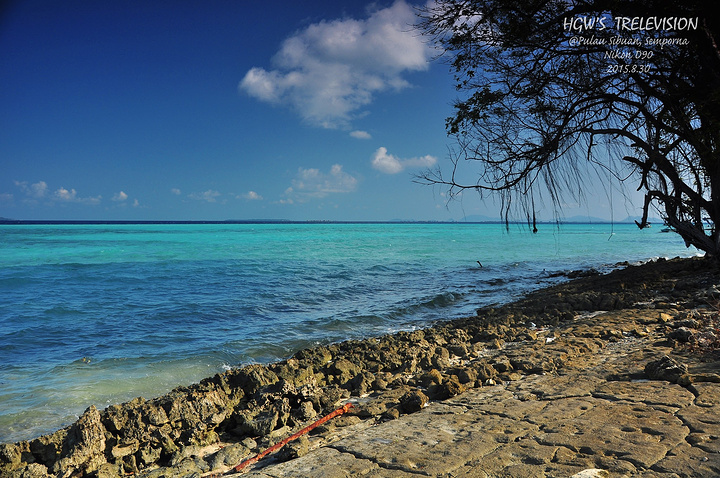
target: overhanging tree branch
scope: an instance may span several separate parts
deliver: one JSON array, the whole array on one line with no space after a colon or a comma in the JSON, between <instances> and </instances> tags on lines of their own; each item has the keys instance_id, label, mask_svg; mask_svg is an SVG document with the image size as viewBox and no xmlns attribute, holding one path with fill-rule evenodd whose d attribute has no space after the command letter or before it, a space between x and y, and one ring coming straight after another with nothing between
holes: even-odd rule
<instances>
[{"instance_id":1,"label":"overhanging tree branch","mask_svg":"<svg viewBox=\"0 0 720 478\"><path fill-rule=\"evenodd\" d=\"M446 180L439 169L419 175L418 182L447 186L451 197L466 188L483 193L499 193L506 219L512 205L519 204L529 222L535 215L535 198L546 194L557 209L564 196L581 197L585 181L591 173L623 181L637 181L638 190L646 190L640 225L647 225L649 207L655 203L665 220L689 243L715 256L720 256L720 237L715 226L720 219L720 57L717 45L719 22L704 1L693 0L679 4L663 0L438 0L421 13L423 32L435 40L450 59L459 91L469 94L455 103L455 115L447 119L447 129L459 145L451 157L452 173ZM612 45L611 39L622 36L612 28L583 32L603 41L574 44L569 40L583 33L569 32L563 22L579 17L598 18L664 16L702 18L702 28L683 31L635 31L625 34L627 41L638 41L632 47ZM476 165L475 179L469 182L466 167ZM637 68L637 56L644 58L646 68ZM513 195L530 195L526 200L513 201Z\"/></svg>"}]
</instances>

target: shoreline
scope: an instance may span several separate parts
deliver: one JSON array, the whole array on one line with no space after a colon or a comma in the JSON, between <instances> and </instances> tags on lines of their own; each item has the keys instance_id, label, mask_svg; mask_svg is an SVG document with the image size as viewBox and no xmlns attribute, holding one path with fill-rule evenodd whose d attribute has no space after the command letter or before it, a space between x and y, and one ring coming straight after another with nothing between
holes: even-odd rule
<instances>
[{"instance_id":1,"label":"shoreline","mask_svg":"<svg viewBox=\"0 0 720 478\"><path fill-rule=\"evenodd\" d=\"M492 388L497 384L516 384L531 376L558 375L573 360L630 336L642 339L664 324L656 317L652 323L640 324L636 319L616 320L613 327L573 334L578 340L567 340L561 332L592 311L642 310L667 316L665 323L687 311L708 306L708 300L720 298L707 291L720 282L717 266L701 258L656 261L611 272L606 275L591 275L527 294L524 299L500 307L480 309L477 316L443 322L425 329L301 350L290 359L265 366L253 365L219 374L188 387L179 387L168 394L151 400L137 399L99 411L91 406L74 425L30 441L0 445L0 471L11 477L33 472L31 476L121 476L130 472L140 476L178 476L180 466L189 467L199 474L223 470L273 444L345 402L355 403L351 413L319 428L310 438L285 447L277 454L280 461L298 458L343 434L337 431L363 423L388 423L423 410L428 402L439 404L470 391ZM552 348L563 345L563 353Z\"/></svg>"}]
</instances>

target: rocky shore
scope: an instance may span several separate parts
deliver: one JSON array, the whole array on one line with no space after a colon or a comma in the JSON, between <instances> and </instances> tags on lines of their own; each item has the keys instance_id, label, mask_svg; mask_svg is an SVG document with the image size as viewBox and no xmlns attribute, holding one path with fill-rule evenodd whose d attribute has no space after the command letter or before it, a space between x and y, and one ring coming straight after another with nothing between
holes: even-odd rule
<instances>
[{"instance_id":1,"label":"rocky shore","mask_svg":"<svg viewBox=\"0 0 720 478\"><path fill-rule=\"evenodd\" d=\"M442 323L426 329L302 350L287 360L266 366L252 365L223 373L149 401L141 398L100 411L91 406L72 426L33 440L0 445L0 477L92 476L193 477L232 474L232 467L289 436L343 404L352 403L350 411L322 425L251 467L246 476L261 477L492 477L591 476L720 477L720 271L714 263L700 258L670 260L626 267L606 275L582 274L568 283L534 292L514 304L478 310L476 316Z\"/></svg>"}]
</instances>

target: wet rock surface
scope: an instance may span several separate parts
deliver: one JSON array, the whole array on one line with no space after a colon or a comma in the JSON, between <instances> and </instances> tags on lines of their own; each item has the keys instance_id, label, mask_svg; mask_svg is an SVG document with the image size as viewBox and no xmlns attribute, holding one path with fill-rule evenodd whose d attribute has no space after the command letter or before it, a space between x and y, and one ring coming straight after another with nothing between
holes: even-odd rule
<instances>
[{"instance_id":1,"label":"wet rock surface","mask_svg":"<svg viewBox=\"0 0 720 478\"><path fill-rule=\"evenodd\" d=\"M478 310L477 316L441 323L428 329L301 350L290 359L266 366L252 365L223 373L152 400L138 399L100 411L91 406L74 425L50 435L13 444L0 444L0 477L91 476L189 477L218 475L294 433L348 401L355 405L349 412L322 425L250 468L247 477L366 477L455 476L476 477L605 476L689 477L720 476L720 284L717 265L702 259L685 259L630 266L607 275L581 274L569 283L531 293L524 299L506 306Z\"/></svg>"}]
</instances>

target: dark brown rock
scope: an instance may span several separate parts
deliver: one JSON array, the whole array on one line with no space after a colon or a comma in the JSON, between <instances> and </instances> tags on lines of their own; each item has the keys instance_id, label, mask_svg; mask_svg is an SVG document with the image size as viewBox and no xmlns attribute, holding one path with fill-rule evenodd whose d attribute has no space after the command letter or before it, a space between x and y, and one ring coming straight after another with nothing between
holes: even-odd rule
<instances>
[{"instance_id":1,"label":"dark brown rock","mask_svg":"<svg viewBox=\"0 0 720 478\"><path fill-rule=\"evenodd\" d=\"M70 427L63 445L62 453L63 457L59 462L59 471L64 475L82 473L86 474L96 471L106 460L105 453L105 435L106 431L101 421L100 412L92 405L83 414L75 424Z\"/></svg>"},{"instance_id":2,"label":"dark brown rock","mask_svg":"<svg viewBox=\"0 0 720 478\"><path fill-rule=\"evenodd\" d=\"M673 330L668 334L668 338L675 340L682 343L685 343L689 341L693 335L694 331L684 326L682 326Z\"/></svg>"},{"instance_id":3,"label":"dark brown rock","mask_svg":"<svg viewBox=\"0 0 720 478\"><path fill-rule=\"evenodd\" d=\"M371 385L371 389L378 391L384 390L387 388L388 384L385 378L380 376L376 376L375 379Z\"/></svg>"},{"instance_id":4,"label":"dark brown rock","mask_svg":"<svg viewBox=\"0 0 720 478\"><path fill-rule=\"evenodd\" d=\"M434 354L432 357L432 366L438 369L444 369L450 367L450 354L448 350L444 347L436 347Z\"/></svg>"},{"instance_id":5,"label":"dark brown rock","mask_svg":"<svg viewBox=\"0 0 720 478\"><path fill-rule=\"evenodd\" d=\"M301 350L295 354L294 358L305 364L318 368L322 367L333 359L332 353L325 347L317 347L312 349L305 349Z\"/></svg>"},{"instance_id":6,"label":"dark brown rock","mask_svg":"<svg viewBox=\"0 0 720 478\"><path fill-rule=\"evenodd\" d=\"M677 383L681 377L688 372L687 366L666 355L659 359L649 362L646 366L644 370L648 377L655 380L664 380L673 383Z\"/></svg>"},{"instance_id":7,"label":"dark brown rock","mask_svg":"<svg viewBox=\"0 0 720 478\"><path fill-rule=\"evenodd\" d=\"M335 382L339 385L345 384L361 372L361 367L346 359L342 358L333 362L327 366L327 374L333 376Z\"/></svg>"},{"instance_id":8,"label":"dark brown rock","mask_svg":"<svg viewBox=\"0 0 720 478\"><path fill-rule=\"evenodd\" d=\"M492 365L493 369L500 373L504 373L513 371L513 367L509 360L505 357L500 357L493 361ZM490 378L492 377L487 377Z\"/></svg>"},{"instance_id":9,"label":"dark brown rock","mask_svg":"<svg viewBox=\"0 0 720 478\"><path fill-rule=\"evenodd\" d=\"M402 410L406 413L412 413L416 412L420 410L428 403L429 399L424 393L418 390L414 390L408 392L400 398L400 406Z\"/></svg>"},{"instance_id":10,"label":"dark brown rock","mask_svg":"<svg viewBox=\"0 0 720 478\"><path fill-rule=\"evenodd\" d=\"M338 404L341 400L349 397L350 393L346 390L336 386L332 387L328 387L323 394L317 397L318 403L316 407L321 410L333 410L336 404Z\"/></svg>"},{"instance_id":11,"label":"dark brown rock","mask_svg":"<svg viewBox=\"0 0 720 478\"><path fill-rule=\"evenodd\" d=\"M216 469L227 466L235 466L245 459L251 456L251 450L241 443L234 443L224 447L205 459L209 464L211 469Z\"/></svg>"},{"instance_id":12,"label":"dark brown rock","mask_svg":"<svg viewBox=\"0 0 720 478\"><path fill-rule=\"evenodd\" d=\"M305 421L314 418L317 414L311 401L303 401L297 408L293 410L292 414L301 421Z\"/></svg>"},{"instance_id":13,"label":"dark brown rock","mask_svg":"<svg viewBox=\"0 0 720 478\"><path fill-rule=\"evenodd\" d=\"M6 443L0 444L0 470L9 474L13 470L17 469L24 462L23 451L27 455L29 455L29 448L27 442L21 442L18 444L14 444ZM53 463L55 457L53 455Z\"/></svg>"},{"instance_id":14,"label":"dark brown rock","mask_svg":"<svg viewBox=\"0 0 720 478\"><path fill-rule=\"evenodd\" d=\"M461 393L466 389L460 382L457 376L451 375L445 379L440 385L434 385L428 389L428 392L433 399L440 400L444 400L455 396Z\"/></svg>"},{"instance_id":15,"label":"dark brown rock","mask_svg":"<svg viewBox=\"0 0 720 478\"><path fill-rule=\"evenodd\" d=\"M346 383L346 388L352 391L354 395L360 396L365 394L368 390L372 389L372 385L375 380L375 376L369 372L365 372L357 375Z\"/></svg>"},{"instance_id":16,"label":"dark brown rock","mask_svg":"<svg viewBox=\"0 0 720 478\"><path fill-rule=\"evenodd\" d=\"M307 454L309 450L309 440L307 436L301 436L301 437L287 444L278 452L277 457L278 461L287 461L296 459Z\"/></svg>"},{"instance_id":17,"label":"dark brown rock","mask_svg":"<svg viewBox=\"0 0 720 478\"><path fill-rule=\"evenodd\" d=\"M167 424L162 427L157 429L152 432L153 443L157 443L160 447L162 456L170 456L178 450L178 447L174 441L172 434L173 430L169 424Z\"/></svg>"},{"instance_id":18,"label":"dark brown rock","mask_svg":"<svg viewBox=\"0 0 720 478\"><path fill-rule=\"evenodd\" d=\"M37 463L31 463L27 464L21 474L14 476L18 476L18 478L46 478L49 476L47 467L41 464Z\"/></svg>"},{"instance_id":19,"label":"dark brown rock","mask_svg":"<svg viewBox=\"0 0 720 478\"><path fill-rule=\"evenodd\" d=\"M278 423L279 413L275 410L270 410L272 411L263 412L254 417L247 420L243 425L248 434L252 436L263 436L268 434L275 429Z\"/></svg>"},{"instance_id":20,"label":"dark brown rock","mask_svg":"<svg viewBox=\"0 0 720 478\"><path fill-rule=\"evenodd\" d=\"M29 444L30 449L34 457L33 459L50 467L53 467L61 457L62 451L62 444L67 433L67 429L49 435L43 436L31 441ZM26 461L30 460L22 460Z\"/></svg>"},{"instance_id":21,"label":"dark brown rock","mask_svg":"<svg viewBox=\"0 0 720 478\"><path fill-rule=\"evenodd\" d=\"M384 418L390 420L395 420L399 418L400 416L400 411L398 407L391 407L393 408L389 408L382 414L382 418Z\"/></svg>"},{"instance_id":22,"label":"dark brown rock","mask_svg":"<svg viewBox=\"0 0 720 478\"><path fill-rule=\"evenodd\" d=\"M442 375L437 369L432 369L422 374L419 378L420 383L426 388L434 384L440 384L442 381Z\"/></svg>"},{"instance_id":23,"label":"dark brown rock","mask_svg":"<svg viewBox=\"0 0 720 478\"><path fill-rule=\"evenodd\" d=\"M161 456L162 449L158 447L153 447L149 445L145 445L136 455L139 464L143 467L147 467L159 461Z\"/></svg>"},{"instance_id":24,"label":"dark brown rock","mask_svg":"<svg viewBox=\"0 0 720 478\"><path fill-rule=\"evenodd\" d=\"M148 404L145 412L147 419L148 423L155 426L161 426L169 421L169 419L164 409L156 403L154 402Z\"/></svg>"},{"instance_id":25,"label":"dark brown rock","mask_svg":"<svg viewBox=\"0 0 720 478\"><path fill-rule=\"evenodd\" d=\"M276 374L267 368L259 364L255 364L244 367L239 370L232 370L228 372L228 376L232 385L239 388L243 389L245 393L249 395L254 393L262 387L274 384L279 380Z\"/></svg>"},{"instance_id":26,"label":"dark brown rock","mask_svg":"<svg viewBox=\"0 0 720 478\"><path fill-rule=\"evenodd\" d=\"M482 360L472 365L477 375L477 380L483 383L488 380L496 377L498 372L497 367L491 365L484 360ZM511 366L506 359L499 367L504 371L511 370ZM459 379L462 376L458 375Z\"/></svg>"},{"instance_id":27,"label":"dark brown rock","mask_svg":"<svg viewBox=\"0 0 720 478\"><path fill-rule=\"evenodd\" d=\"M461 368L454 371L454 373L462 384L475 383L478 379L479 375L476 369L472 368Z\"/></svg>"}]
</instances>

